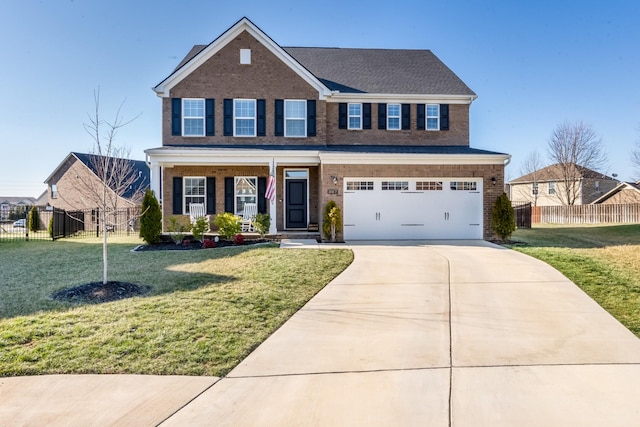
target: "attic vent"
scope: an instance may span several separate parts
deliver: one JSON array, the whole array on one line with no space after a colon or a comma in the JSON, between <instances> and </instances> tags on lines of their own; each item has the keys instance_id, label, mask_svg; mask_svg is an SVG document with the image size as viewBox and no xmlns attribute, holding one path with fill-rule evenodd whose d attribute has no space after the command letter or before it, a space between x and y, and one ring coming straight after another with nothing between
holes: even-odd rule
<instances>
[{"instance_id":1,"label":"attic vent","mask_svg":"<svg viewBox=\"0 0 640 427\"><path fill-rule=\"evenodd\" d=\"M240 49L240 64L251 64L251 49Z\"/></svg>"}]
</instances>

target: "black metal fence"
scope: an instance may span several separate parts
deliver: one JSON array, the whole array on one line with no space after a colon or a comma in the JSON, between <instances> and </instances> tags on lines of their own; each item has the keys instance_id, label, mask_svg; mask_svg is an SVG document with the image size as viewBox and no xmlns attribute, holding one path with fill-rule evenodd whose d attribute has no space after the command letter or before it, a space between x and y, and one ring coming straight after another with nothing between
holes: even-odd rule
<instances>
[{"instance_id":1,"label":"black metal fence","mask_svg":"<svg viewBox=\"0 0 640 427\"><path fill-rule=\"evenodd\" d=\"M514 209L515 219L517 228L532 228L532 204L529 202L511 202Z\"/></svg>"},{"instance_id":2,"label":"black metal fence","mask_svg":"<svg viewBox=\"0 0 640 427\"><path fill-rule=\"evenodd\" d=\"M76 210L70 211L49 207L35 207L37 218L37 226L35 230L30 230L28 218L30 208L19 207L14 210L3 211L0 220L0 243L8 241L51 240L62 238L75 238L98 237L103 234L103 214L100 209ZM139 231L139 219L141 212L140 208L124 208L107 211L106 230L111 235L137 235Z\"/></svg>"}]
</instances>

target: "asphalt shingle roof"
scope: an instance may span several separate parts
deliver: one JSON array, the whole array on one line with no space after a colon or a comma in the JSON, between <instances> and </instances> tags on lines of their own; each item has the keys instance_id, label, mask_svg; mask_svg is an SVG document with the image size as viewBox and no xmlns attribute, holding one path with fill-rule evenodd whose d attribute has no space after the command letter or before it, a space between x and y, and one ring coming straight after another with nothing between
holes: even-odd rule
<instances>
[{"instance_id":1,"label":"asphalt shingle roof","mask_svg":"<svg viewBox=\"0 0 640 427\"><path fill-rule=\"evenodd\" d=\"M472 96L476 95L463 81L429 50L380 49L307 47L287 47L282 48L331 90L347 93L409 94L432 95L455 95ZM179 69L204 49L207 45L195 45L179 64L174 71Z\"/></svg>"},{"instance_id":2,"label":"asphalt shingle roof","mask_svg":"<svg viewBox=\"0 0 640 427\"><path fill-rule=\"evenodd\" d=\"M547 181L556 181L563 176L562 170L560 164L553 164L517 178L509 182L512 183L526 183L536 181L540 182ZM573 165L573 167L577 169L577 176L583 178L587 178L609 180L613 180L615 179L604 174L579 165ZM569 176L575 176L572 172Z\"/></svg>"},{"instance_id":3,"label":"asphalt shingle roof","mask_svg":"<svg viewBox=\"0 0 640 427\"><path fill-rule=\"evenodd\" d=\"M127 199L132 198L138 189L146 189L150 183L150 169L144 161L125 159L132 164L132 174L137 177L136 184L128 189L122 196ZM97 174L95 168L96 162L92 159L101 157L97 155L92 154L73 152L72 154L85 165L95 174Z\"/></svg>"}]
</instances>

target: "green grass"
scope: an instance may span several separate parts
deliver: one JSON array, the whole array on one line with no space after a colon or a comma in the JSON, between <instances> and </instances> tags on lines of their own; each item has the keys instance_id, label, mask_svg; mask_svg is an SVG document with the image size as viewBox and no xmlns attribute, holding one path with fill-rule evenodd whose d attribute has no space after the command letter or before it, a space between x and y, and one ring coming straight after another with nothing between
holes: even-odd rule
<instances>
[{"instance_id":1,"label":"green grass","mask_svg":"<svg viewBox=\"0 0 640 427\"><path fill-rule=\"evenodd\" d=\"M60 373L119 373L223 376L353 261L353 253L347 250L284 250L274 246L237 247L195 251L147 252L129 252L139 241L129 238L112 238L109 245L110 279L152 286L151 292L145 296L102 304L73 305L52 300L49 295L56 290L101 280L101 243L97 240L0 243L0 376L30 375Z\"/></svg>"},{"instance_id":2,"label":"green grass","mask_svg":"<svg viewBox=\"0 0 640 427\"><path fill-rule=\"evenodd\" d=\"M548 263L560 271L588 294L636 335L640 338L640 224L630 225L588 226L574 227L546 226L517 230L512 237L513 240L524 243L524 245L514 245L514 249L537 258Z\"/></svg>"}]
</instances>

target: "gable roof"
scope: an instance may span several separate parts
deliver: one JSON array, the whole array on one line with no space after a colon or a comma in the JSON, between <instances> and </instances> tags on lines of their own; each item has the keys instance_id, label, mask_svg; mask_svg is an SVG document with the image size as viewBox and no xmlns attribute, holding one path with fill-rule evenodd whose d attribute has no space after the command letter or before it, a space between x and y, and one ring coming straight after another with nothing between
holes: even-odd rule
<instances>
[{"instance_id":1,"label":"gable roof","mask_svg":"<svg viewBox=\"0 0 640 427\"><path fill-rule=\"evenodd\" d=\"M446 97L461 97L467 102L473 101L477 96L460 78L429 50L340 48L320 47L280 47L245 17L209 45L195 45L179 64L170 76L154 88L159 96L168 96L168 91L176 84L230 41L242 31L246 30L265 45L305 79L310 77L321 94L321 99L325 96L340 94L415 95Z\"/></svg>"},{"instance_id":2,"label":"gable roof","mask_svg":"<svg viewBox=\"0 0 640 427\"><path fill-rule=\"evenodd\" d=\"M32 205L35 203L36 199L32 197L21 197L17 196L19 197L0 197L0 204L19 205Z\"/></svg>"},{"instance_id":3,"label":"gable roof","mask_svg":"<svg viewBox=\"0 0 640 427\"><path fill-rule=\"evenodd\" d=\"M330 90L299 63L286 52L275 42L247 18L243 17L225 32L209 44L202 48L195 46L190 52L191 57L185 57L179 66L165 79L152 89L156 92L158 96L168 97L170 89L180 82L201 65L209 59L240 34L245 31L247 32L261 43L309 84L317 90L321 99L330 94Z\"/></svg>"},{"instance_id":4,"label":"gable roof","mask_svg":"<svg viewBox=\"0 0 640 427\"><path fill-rule=\"evenodd\" d=\"M591 204L599 204L606 200L610 198L621 191L625 190L636 191L640 194L640 182L636 183L630 182L621 182L614 188L593 201Z\"/></svg>"},{"instance_id":5,"label":"gable roof","mask_svg":"<svg viewBox=\"0 0 640 427\"><path fill-rule=\"evenodd\" d=\"M137 176L136 185L129 188L122 196L124 198L129 199L133 197L138 189L146 189L150 183L150 170L146 162L137 160L125 159L120 159L131 163L132 173ZM49 176L44 182L48 184L52 177L58 173L64 166L69 158L74 158L81 162L85 166L95 175L97 176L97 172L94 166L99 163L94 160L103 157L98 155L85 153L71 152L58 166Z\"/></svg>"},{"instance_id":6,"label":"gable roof","mask_svg":"<svg viewBox=\"0 0 640 427\"><path fill-rule=\"evenodd\" d=\"M509 184L528 183L533 182L558 181L563 176L562 171L561 164L553 164L510 181ZM576 168L576 174L582 179L590 179L615 180L615 179L604 174L579 165L572 164L570 167Z\"/></svg>"}]
</instances>

